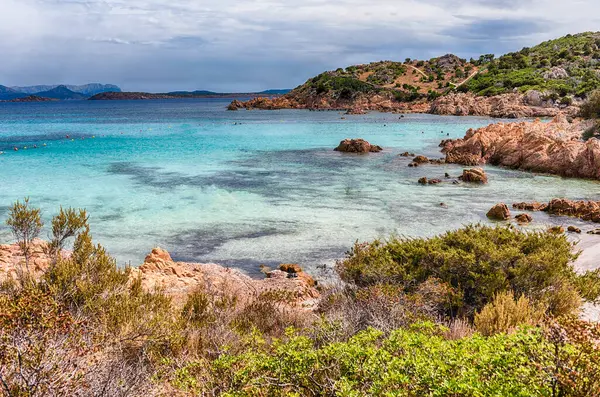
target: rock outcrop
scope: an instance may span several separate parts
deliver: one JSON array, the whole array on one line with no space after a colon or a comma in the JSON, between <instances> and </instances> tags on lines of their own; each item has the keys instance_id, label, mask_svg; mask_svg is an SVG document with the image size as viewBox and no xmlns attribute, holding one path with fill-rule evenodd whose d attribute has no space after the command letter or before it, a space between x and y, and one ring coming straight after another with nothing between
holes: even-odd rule
<instances>
[{"instance_id":1,"label":"rock outcrop","mask_svg":"<svg viewBox=\"0 0 600 397\"><path fill-rule=\"evenodd\" d=\"M573 116L578 113L578 107L572 106L562 108L555 106L552 101L544 101L534 93L530 94L518 94L514 93L498 95L490 97L475 96L473 93L453 93L441 97L432 102L430 106L429 113L443 115L470 116L488 116L500 118L550 117L553 117L561 113Z\"/></svg>"},{"instance_id":2,"label":"rock outcrop","mask_svg":"<svg viewBox=\"0 0 600 397\"><path fill-rule=\"evenodd\" d=\"M334 149L336 151L350 153L374 153L382 151L382 147L375 145L373 145L363 139L346 139L341 141L338 147Z\"/></svg>"},{"instance_id":3,"label":"rock outcrop","mask_svg":"<svg viewBox=\"0 0 600 397\"><path fill-rule=\"evenodd\" d=\"M11 245L0 245L0 283L8 278L17 279L19 274L27 270L25 264L25 259L20 248L16 243ZM46 253L47 243L37 239L33 241L31 248L31 255L29 265L29 270L36 278L41 276L47 270L51 263L51 257Z\"/></svg>"},{"instance_id":4,"label":"rock outcrop","mask_svg":"<svg viewBox=\"0 0 600 397\"><path fill-rule=\"evenodd\" d=\"M486 172L481 168L472 168L463 170L463 174L458 178L464 182L484 184L488 183L488 178Z\"/></svg>"},{"instance_id":5,"label":"rock outcrop","mask_svg":"<svg viewBox=\"0 0 600 397\"><path fill-rule=\"evenodd\" d=\"M569 226L567 230L572 233L581 234L581 229L574 226Z\"/></svg>"},{"instance_id":6,"label":"rock outcrop","mask_svg":"<svg viewBox=\"0 0 600 397\"><path fill-rule=\"evenodd\" d=\"M140 277L144 289L151 290L159 288L174 299L175 304L183 304L189 294L200 288L212 294L221 295L227 295L236 299L238 306L242 307L252 302L263 294L271 293L285 295L284 306L303 309L311 309L315 304L319 294L315 287L316 282L297 265L282 265L279 270L270 271L266 273L267 278L258 280L251 278L240 271L214 264L205 264L174 262L168 252L156 247L146 258L144 263L138 268L132 269L132 278Z\"/></svg>"},{"instance_id":7,"label":"rock outcrop","mask_svg":"<svg viewBox=\"0 0 600 397\"><path fill-rule=\"evenodd\" d=\"M487 214L487 217L493 220L506 220L510 219L511 215L510 211L507 205L503 203L499 203L490 209Z\"/></svg>"},{"instance_id":8,"label":"rock outcrop","mask_svg":"<svg viewBox=\"0 0 600 397\"><path fill-rule=\"evenodd\" d=\"M520 214L519 214L514 218L520 223L529 223L533 221L533 219L531 215L524 213Z\"/></svg>"},{"instance_id":9,"label":"rock outcrop","mask_svg":"<svg viewBox=\"0 0 600 397\"><path fill-rule=\"evenodd\" d=\"M554 118L549 124L537 120L533 122L509 123L493 124L476 130L470 129L464 138L451 141L445 141L442 151L446 156L446 162L467 165L489 164L530 171L547 173L570 177L600 179L600 141L595 139L584 141L580 139L583 131L590 125L586 122L576 121L570 124L564 116Z\"/></svg>"},{"instance_id":10,"label":"rock outcrop","mask_svg":"<svg viewBox=\"0 0 600 397\"><path fill-rule=\"evenodd\" d=\"M512 205L514 209L520 210L531 211L544 211L546 210L548 205L544 203L534 202L529 203L525 202L521 202L523 203L516 203Z\"/></svg>"},{"instance_id":11,"label":"rock outcrop","mask_svg":"<svg viewBox=\"0 0 600 397\"><path fill-rule=\"evenodd\" d=\"M513 204L513 208L522 210L535 211L544 211L554 215L567 216L579 218L583 220L599 223L600 221L600 201L575 201L564 199L553 199L547 204L542 204L537 202L527 203L519 203Z\"/></svg>"},{"instance_id":12,"label":"rock outcrop","mask_svg":"<svg viewBox=\"0 0 600 397\"><path fill-rule=\"evenodd\" d=\"M315 280L303 271L300 266L292 264L281 265L278 270L268 271L265 279L254 279L237 270L214 264L205 264L174 262L169 253L163 249L155 248L145 259L144 263L137 268L132 268L130 275L131 280L141 279L142 287L149 291L159 289L172 298L175 305L183 305L190 294L200 288L208 293L223 296L234 297L239 309L260 298L263 294L275 294L282 299L281 303L282 307L298 310L310 310L315 307L319 297ZM0 283L10 278L17 279L26 269L21 251L17 244L0 246ZM29 267L30 273L36 278L40 278L51 264L51 258L46 253L47 242L34 240Z\"/></svg>"}]
</instances>

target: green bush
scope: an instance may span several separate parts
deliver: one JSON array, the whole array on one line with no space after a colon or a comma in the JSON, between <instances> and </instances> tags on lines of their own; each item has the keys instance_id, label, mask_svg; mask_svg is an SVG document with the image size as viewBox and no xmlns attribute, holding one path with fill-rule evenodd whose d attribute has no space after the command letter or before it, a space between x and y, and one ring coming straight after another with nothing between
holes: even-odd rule
<instances>
[{"instance_id":1,"label":"green bush","mask_svg":"<svg viewBox=\"0 0 600 397\"><path fill-rule=\"evenodd\" d=\"M586 100L580 107L580 116L586 119L596 119L600 118L600 90L591 93Z\"/></svg>"},{"instance_id":2,"label":"green bush","mask_svg":"<svg viewBox=\"0 0 600 397\"><path fill-rule=\"evenodd\" d=\"M338 262L337 268L342 279L362 287L383 283L400 285L408 292L414 291L420 284L432 277L449 284L461 292L462 298L446 315L472 315L494 299L495 294L505 291L512 291L518 295L523 294L535 302L546 302L552 298L552 290L565 285L578 295L584 293L583 285L597 284L599 279L596 273L578 275L574 270L571 263L576 257L572 252L572 245L565 236L542 232L527 233L508 227L493 227L473 225L428 239L393 238L387 241L375 241L371 243L356 243L345 260ZM586 299L596 300L598 293L587 294Z\"/></svg>"},{"instance_id":3,"label":"green bush","mask_svg":"<svg viewBox=\"0 0 600 397\"><path fill-rule=\"evenodd\" d=\"M421 323L408 330L397 330L385 338L381 332L371 329L359 333L346 342L334 343L315 348L311 339L291 333L287 337L262 348L260 340L250 344L246 352L235 355L223 355L208 368L195 367L197 377L210 380L201 386L201 391L213 391L230 396L382 396L386 395L415 396L527 396L550 395L552 383L549 378L530 358L529 349L542 356L546 345L541 333L528 330L510 336L502 335L491 338L475 336L457 341L447 341L441 335L444 330L429 323ZM543 361L541 365L550 365L549 361Z\"/></svg>"}]
</instances>

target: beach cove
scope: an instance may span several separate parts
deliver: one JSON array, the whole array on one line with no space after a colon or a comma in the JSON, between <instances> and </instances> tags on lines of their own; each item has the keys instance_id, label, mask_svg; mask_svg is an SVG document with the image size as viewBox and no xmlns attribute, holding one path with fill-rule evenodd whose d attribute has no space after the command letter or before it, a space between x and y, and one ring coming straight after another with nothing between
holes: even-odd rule
<instances>
[{"instance_id":1,"label":"beach cove","mask_svg":"<svg viewBox=\"0 0 600 397\"><path fill-rule=\"evenodd\" d=\"M344 115L337 112L313 112L297 110L226 112L227 100L206 99L141 102L134 101L13 104L0 105L0 167L4 187L0 192L0 216L4 218L12 202L26 196L50 218L61 205L87 208L95 239L107 247L120 264L139 264L154 245L167 248L175 260L223 264L257 275L261 264L299 263L309 271L342 257L356 240L364 241L391 235L430 236L471 223L491 223L484 214L497 202L546 201L556 197L583 200L600 200L600 184L594 181L576 180L486 166L491 183L481 186L443 184L423 187L416 182L420 177L443 178L445 173L457 178L464 168L458 165L429 165L409 169L410 159L398 155L406 151L434 158L443 157L438 146L442 139L462 137L469 128L477 128L498 121L489 118L390 114ZM385 151L362 156L333 152L341 140L358 136L383 147ZM585 229L592 226L578 220L535 213L531 229L549 224L576 225ZM0 230L0 241L12 241L9 231L3 224Z\"/></svg>"}]
</instances>

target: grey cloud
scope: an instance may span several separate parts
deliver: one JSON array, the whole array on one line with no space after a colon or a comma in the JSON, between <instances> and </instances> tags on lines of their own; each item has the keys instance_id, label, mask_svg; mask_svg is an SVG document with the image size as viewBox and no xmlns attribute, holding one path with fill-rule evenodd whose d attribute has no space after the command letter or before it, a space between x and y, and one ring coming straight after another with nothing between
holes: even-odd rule
<instances>
[{"instance_id":1,"label":"grey cloud","mask_svg":"<svg viewBox=\"0 0 600 397\"><path fill-rule=\"evenodd\" d=\"M251 91L277 87L293 87L324 70L385 59L428 58L451 52L463 57L477 56L482 53L500 53L511 51L568 33L595 28L600 8L593 0L581 0L576 7L568 7L559 0L467 0L427 0L417 3L401 0L372 0L368 3L356 0L342 0L333 3L322 0L314 0L298 3L289 0L240 2L233 0L191 2L187 0L0 0L7 3L8 14L0 15L0 34L7 35L29 21L32 9L36 11L36 21L14 40L0 42L0 50L3 54L2 85L23 85L64 82L81 83L96 81L118 84L128 90L166 91L184 89L206 89L222 91Z\"/></svg>"}]
</instances>

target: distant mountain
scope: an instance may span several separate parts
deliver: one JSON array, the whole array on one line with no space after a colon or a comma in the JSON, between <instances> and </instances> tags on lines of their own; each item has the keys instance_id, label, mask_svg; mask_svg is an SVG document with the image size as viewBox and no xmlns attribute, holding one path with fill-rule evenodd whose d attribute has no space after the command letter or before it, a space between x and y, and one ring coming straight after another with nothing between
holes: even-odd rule
<instances>
[{"instance_id":1,"label":"distant mountain","mask_svg":"<svg viewBox=\"0 0 600 397\"><path fill-rule=\"evenodd\" d=\"M22 93L18 92L11 88L1 85L0 86L0 100L11 100L23 97L27 96L26 95Z\"/></svg>"},{"instance_id":2,"label":"distant mountain","mask_svg":"<svg viewBox=\"0 0 600 397\"><path fill-rule=\"evenodd\" d=\"M50 90L36 93L37 96L39 97L63 100L80 100L87 99L89 95L86 95L72 91L65 86L61 85Z\"/></svg>"},{"instance_id":3,"label":"distant mountain","mask_svg":"<svg viewBox=\"0 0 600 397\"><path fill-rule=\"evenodd\" d=\"M105 92L121 92L121 90L118 86L110 84L90 83L92 84L78 85L63 85L68 89L74 92L90 96ZM37 85L35 86L18 87L20 86L9 87L14 91L26 94L37 94L55 89L60 85Z\"/></svg>"}]
</instances>

